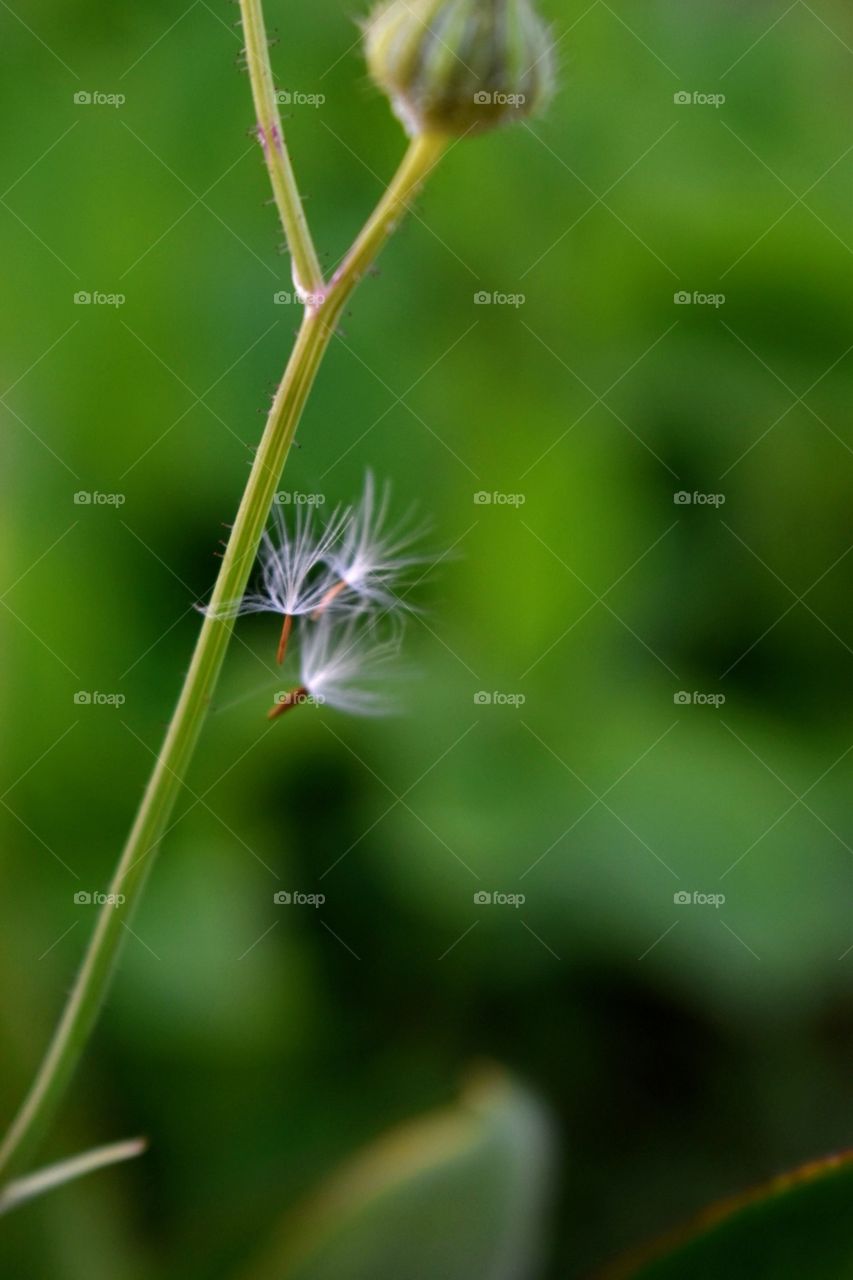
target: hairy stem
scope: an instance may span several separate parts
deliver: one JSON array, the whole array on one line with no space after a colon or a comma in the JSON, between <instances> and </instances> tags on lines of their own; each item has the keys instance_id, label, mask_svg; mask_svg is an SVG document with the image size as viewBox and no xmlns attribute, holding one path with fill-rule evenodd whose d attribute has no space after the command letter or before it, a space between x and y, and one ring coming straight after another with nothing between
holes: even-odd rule
<instances>
[{"instance_id":1,"label":"hairy stem","mask_svg":"<svg viewBox=\"0 0 853 1280\"><path fill-rule=\"evenodd\" d=\"M301 202L283 132L268 50L268 39L260 0L240 0L247 63L258 126L259 139L262 145L273 192L292 259L294 283L301 295L318 295L323 291L323 276Z\"/></svg>"},{"instance_id":2,"label":"hairy stem","mask_svg":"<svg viewBox=\"0 0 853 1280\"><path fill-rule=\"evenodd\" d=\"M314 379L348 297L369 267L446 145L442 137L426 136L413 140L394 178L328 288L322 304L306 308L298 337L273 403L228 542L210 602L171 722L110 887L110 895L123 895L123 905L103 904L81 968L36 1078L0 1149L0 1181L24 1164L46 1132L91 1033L109 983L127 922L137 903L185 777L221 670L234 623L220 613L243 595L289 449Z\"/></svg>"}]
</instances>

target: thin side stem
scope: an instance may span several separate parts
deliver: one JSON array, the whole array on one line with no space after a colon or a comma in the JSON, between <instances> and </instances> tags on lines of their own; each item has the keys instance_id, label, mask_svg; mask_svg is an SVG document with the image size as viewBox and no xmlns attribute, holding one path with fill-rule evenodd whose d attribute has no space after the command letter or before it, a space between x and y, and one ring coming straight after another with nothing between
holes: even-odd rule
<instances>
[{"instance_id":1,"label":"thin side stem","mask_svg":"<svg viewBox=\"0 0 853 1280\"><path fill-rule=\"evenodd\" d=\"M323 310L328 323L336 322L351 291L372 265L387 239L391 235L416 194L449 145L449 139L442 134L422 134L413 138L392 181L330 282Z\"/></svg>"},{"instance_id":2,"label":"thin side stem","mask_svg":"<svg viewBox=\"0 0 853 1280\"><path fill-rule=\"evenodd\" d=\"M65 1160L8 1184L0 1192L0 1214L4 1214L49 1191L101 1169L136 1157L145 1151L147 1143L144 1137L111 1144L95 1149Z\"/></svg>"},{"instance_id":3,"label":"thin side stem","mask_svg":"<svg viewBox=\"0 0 853 1280\"><path fill-rule=\"evenodd\" d=\"M225 608L243 595L292 440L309 393L345 302L386 240L445 146L443 139L425 138L413 140L394 178L343 263L319 309L307 308L295 345L273 403L228 542L210 602L168 731L110 887L113 902L124 899L122 906L103 904L81 968L36 1077L0 1149L0 1182L26 1162L48 1128L90 1036L110 980L127 922L138 901L188 768L221 669L234 624Z\"/></svg>"},{"instance_id":4,"label":"thin side stem","mask_svg":"<svg viewBox=\"0 0 853 1280\"><path fill-rule=\"evenodd\" d=\"M321 295L324 287L323 274L308 226L285 141L278 105L269 55L269 44L260 0L240 0L247 63L260 138L273 192L292 259L294 283L300 295Z\"/></svg>"}]
</instances>

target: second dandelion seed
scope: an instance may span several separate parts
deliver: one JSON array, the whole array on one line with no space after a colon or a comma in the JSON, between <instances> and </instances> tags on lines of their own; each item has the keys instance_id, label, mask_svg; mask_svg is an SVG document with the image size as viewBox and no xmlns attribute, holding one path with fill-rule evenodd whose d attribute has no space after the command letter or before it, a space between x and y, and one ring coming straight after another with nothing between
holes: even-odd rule
<instances>
[{"instance_id":1,"label":"second dandelion seed","mask_svg":"<svg viewBox=\"0 0 853 1280\"><path fill-rule=\"evenodd\" d=\"M325 613L317 623L306 627L301 637L300 658L300 684L280 697L268 713L270 720L305 702L327 705L350 714L372 716L389 714L394 708L387 691L388 680L394 675L393 664L400 651L400 631L383 641L376 635L376 622L368 617L350 618L343 624L330 613Z\"/></svg>"}]
</instances>

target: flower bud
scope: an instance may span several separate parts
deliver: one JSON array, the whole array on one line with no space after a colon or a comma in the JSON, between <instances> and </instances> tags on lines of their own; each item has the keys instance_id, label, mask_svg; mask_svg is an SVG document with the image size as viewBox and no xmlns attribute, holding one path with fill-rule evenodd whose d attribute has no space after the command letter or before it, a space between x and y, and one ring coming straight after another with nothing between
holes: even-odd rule
<instances>
[{"instance_id":1,"label":"flower bud","mask_svg":"<svg viewBox=\"0 0 853 1280\"><path fill-rule=\"evenodd\" d=\"M454 136L483 131L535 113L549 97L553 81L553 52L549 31L528 0L387 0L368 21L365 33L366 55L371 76L390 98L395 112L410 134L436 133Z\"/></svg>"}]
</instances>

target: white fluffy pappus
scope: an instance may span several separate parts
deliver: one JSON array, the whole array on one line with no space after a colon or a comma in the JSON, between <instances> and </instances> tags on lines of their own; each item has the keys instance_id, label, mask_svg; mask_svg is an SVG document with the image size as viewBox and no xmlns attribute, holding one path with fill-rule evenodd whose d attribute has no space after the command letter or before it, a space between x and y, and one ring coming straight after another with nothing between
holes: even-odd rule
<instances>
[{"instance_id":1,"label":"white fluffy pappus","mask_svg":"<svg viewBox=\"0 0 853 1280\"><path fill-rule=\"evenodd\" d=\"M257 589L246 594L229 616L237 616L260 612L270 612L285 616L296 617L315 612L334 580L328 561L334 546L340 539L350 515L349 511L337 508L318 532L312 508L298 507L292 534L288 528L280 507L275 507L272 528L264 532L259 552L260 580Z\"/></svg>"},{"instance_id":2,"label":"white fluffy pappus","mask_svg":"<svg viewBox=\"0 0 853 1280\"><path fill-rule=\"evenodd\" d=\"M428 562L430 557L412 550L413 545L424 532L424 526L412 526L410 518L406 517L394 524L389 523L390 486L387 482L378 494L372 473L368 469L361 499L344 519L341 537L330 546L326 559L334 581L321 607L351 607L353 596L367 607L391 610L397 607L411 608L398 596L399 589L406 584L408 570Z\"/></svg>"},{"instance_id":3,"label":"white fluffy pappus","mask_svg":"<svg viewBox=\"0 0 853 1280\"><path fill-rule=\"evenodd\" d=\"M336 579L329 565L331 550L341 538L350 513L337 507L319 531L313 510L305 507L297 508L293 532L289 530L281 508L275 507L271 527L264 532L259 550L260 582L240 600L204 612L220 618L234 618L249 614L270 612L283 617L283 623L276 661L283 661L294 618L315 613L335 586Z\"/></svg>"},{"instance_id":4,"label":"white fluffy pappus","mask_svg":"<svg viewBox=\"0 0 853 1280\"><path fill-rule=\"evenodd\" d=\"M322 525L312 508L299 506L291 529L278 507L260 543L258 580L241 600L204 610L210 617L233 618L253 613L274 613L283 619L276 658L282 664L295 623L299 618L300 684L282 696L268 714L272 718L303 701L312 700L358 715L386 714L394 709L384 686L395 674L391 666L400 653L400 613L414 611L399 592L402 585L412 585L407 571L431 558L411 549L423 530L413 527L409 518L393 524L389 521L390 488L386 483L378 493L372 473L367 471L362 496L355 508L337 508Z\"/></svg>"},{"instance_id":5,"label":"white fluffy pappus","mask_svg":"<svg viewBox=\"0 0 853 1280\"><path fill-rule=\"evenodd\" d=\"M402 631L397 626L382 638L377 633L377 625L366 616L351 617L344 623L333 611L323 613L316 622L305 624L300 634L300 684L281 698L268 714L273 719L292 707L309 700L353 715L376 716L391 714L396 707L388 689L389 681L400 677L396 662L399 656Z\"/></svg>"}]
</instances>

